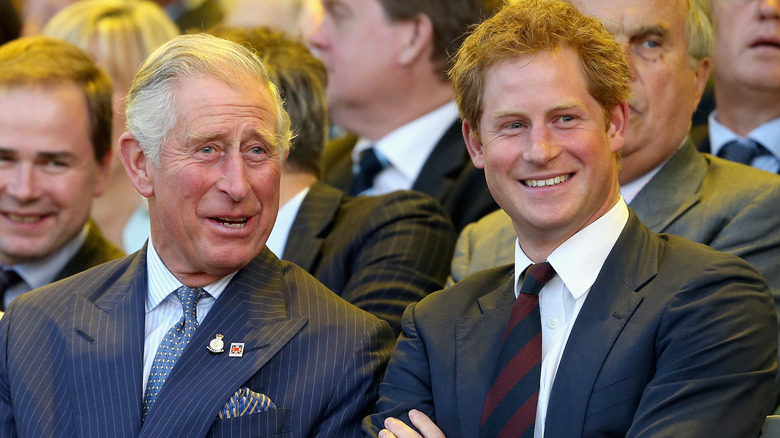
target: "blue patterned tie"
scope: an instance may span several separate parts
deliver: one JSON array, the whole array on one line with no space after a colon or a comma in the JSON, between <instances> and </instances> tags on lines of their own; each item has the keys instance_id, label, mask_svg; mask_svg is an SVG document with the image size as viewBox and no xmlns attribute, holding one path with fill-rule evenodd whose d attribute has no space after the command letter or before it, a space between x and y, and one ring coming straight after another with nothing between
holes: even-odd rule
<instances>
[{"instance_id":1,"label":"blue patterned tie","mask_svg":"<svg viewBox=\"0 0 780 438\"><path fill-rule=\"evenodd\" d=\"M198 300L206 294L205 289L182 286L175 291L181 303L183 310L183 316L177 323L173 325L161 342L156 353L148 379L142 407L142 422L153 405L171 370L187 345L198 325L196 314L196 307Z\"/></svg>"},{"instance_id":2,"label":"blue patterned tie","mask_svg":"<svg viewBox=\"0 0 780 438\"><path fill-rule=\"evenodd\" d=\"M718 156L725 159L743 164L750 165L756 157L770 154L768 150L750 138L742 141L738 140L733 140L725 144L720 150Z\"/></svg>"}]
</instances>

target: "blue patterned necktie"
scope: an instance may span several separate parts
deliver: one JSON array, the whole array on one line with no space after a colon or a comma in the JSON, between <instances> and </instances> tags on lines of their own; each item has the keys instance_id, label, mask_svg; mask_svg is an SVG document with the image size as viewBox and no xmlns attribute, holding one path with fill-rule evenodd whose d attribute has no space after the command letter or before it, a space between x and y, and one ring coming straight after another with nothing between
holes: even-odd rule
<instances>
[{"instance_id":1,"label":"blue patterned necktie","mask_svg":"<svg viewBox=\"0 0 780 438\"><path fill-rule=\"evenodd\" d=\"M203 288L192 288L183 286L175 291L181 303L183 310L183 317L175 324L171 328L162 340L156 353L148 379L142 407L142 422L153 405L171 370L187 345L198 326L196 315L196 307L198 300L207 293Z\"/></svg>"},{"instance_id":2,"label":"blue patterned necktie","mask_svg":"<svg viewBox=\"0 0 780 438\"><path fill-rule=\"evenodd\" d=\"M743 141L737 140L733 140L725 144L719 151L718 156L725 159L743 164L750 165L756 157L770 154L768 150L750 138Z\"/></svg>"},{"instance_id":3,"label":"blue patterned necktie","mask_svg":"<svg viewBox=\"0 0 780 438\"><path fill-rule=\"evenodd\" d=\"M494 381L485 399L480 427L480 438L533 437L541 373L542 347L541 319L539 305L539 293L545 284L555 276L555 271L548 262L533 264L526 270L522 286L513 307L494 373Z\"/></svg>"}]
</instances>

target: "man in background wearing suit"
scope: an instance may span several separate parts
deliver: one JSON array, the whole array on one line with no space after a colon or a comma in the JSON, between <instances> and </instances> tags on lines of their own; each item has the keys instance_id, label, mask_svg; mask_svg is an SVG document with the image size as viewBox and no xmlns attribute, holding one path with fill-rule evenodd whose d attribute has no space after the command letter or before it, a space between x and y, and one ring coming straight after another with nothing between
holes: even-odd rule
<instances>
[{"instance_id":1,"label":"man in background wearing suit","mask_svg":"<svg viewBox=\"0 0 780 438\"><path fill-rule=\"evenodd\" d=\"M769 289L759 273L742 259L675 236L654 234L642 224L620 196L618 181L619 156L629 117L630 69L622 49L598 20L559 0L524 0L506 8L479 26L463 43L451 73L469 151L476 166L484 169L492 195L512 219L519 243L514 264L476 274L407 308L403 328L380 389L377 413L364 420L365 429L375 435L385 426L398 436L406 436L414 422L428 437L434 421L447 437L507 436L542 437L666 436L683 437L757 437L769 408L777 366L775 314Z\"/></svg>"},{"instance_id":2,"label":"man in background wearing suit","mask_svg":"<svg viewBox=\"0 0 780 438\"><path fill-rule=\"evenodd\" d=\"M351 303L388 321L396 333L400 332L400 320L406 306L443 287L449 271L449 264L456 237L450 221L435 200L419 192L401 191L379 196L351 197L319 180L321 154L326 138L327 116L325 90L327 81L325 67L304 45L291 39L281 32L262 27L251 28L221 27L209 32L242 43L248 43L263 60L280 92L294 132L290 153L281 173L280 200L281 207L267 245L275 254L304 268L330 289Z\"/></svg>"},{"instance_id":3,"label":"man in background wearing suit","mask_svg":"<svg viewBox=\"0 0 780 438\"><path fill-rule=\"evenodd\" d=\"M715 42L713 60L713 76L716 110L709 115L708 122L709 133L702 140L699 146L700 150L775 173L780 173L780 2L773 0L739 1L727 0L711 0L715 29Z\"/></svg>"},{"instance_id":4,"label":"man in background wearing suit","mask_svg":"<svg viewBox=\"0 0 780 438\"><path fill-rule=\"evenodd\" d=\"M762 273L773 291L776 307L780 313L780 217L777 213L780 202L780 177L706 154L698 153L687 133L706 78L712 43L712 25L708 0L579 0L583 10L599 18L624 46L634 75L631 81L632 95L629 101L629 124L620 172L621 193L643 223L654 232L674 234L742 257ZM453 259L450 284L473 272L513 262L516 236L510 219L504 211L498 211L469 226L461 233Z\"/></svg>"},{"instance_id":5,"label":"man in background wearing suit","mask_svg":"<svg viewBox=\"0 0 780 438\"><path fill-rule=\"evenodd\" d=\"M111 100L112 90L110 80L87 56L74 46L49 38L29 38L8 43L0 48L0 299L0 311L21 294L105 262L123 256L122 252L104 238L97 226L89 218L93 198L102 194L107 177L110 159Z\"/></svg>"},{"instance_id":6,"label":"man in background wearing suit","mask_svg":"<svg viewBox=\"0 0 780 438\"><path fill-rule=\"evenodd\" d=\"M359 436L360 417L373 406L378 379L394 342L388 324L342 300L296 265L278 260L264 245L274 223L278 208L280 171L289 150L290 121L261 61L243 46L205 34L179 36L155 51L139 70L126 100L127 132L120 139L121 158L136 189L150 201L151 237L145 249L24 296L13 302L0 324L0 436L186 437L287 435L297 437Z\"/></svg>"},{"instance_id":7,"label":"man in background wearing suit","mask_svg":"<svg viewBox=\"0 0 780 438\"><path fill-rule=\"evenodd\" d=\"M323 155L324 181L352 195L365 194L378 195L401 189L413 189L429 194L440 202L458 230L497 208L486 187L483 172L475 168L469 159L460 131L460 123L450 84L446 76L450 54L454 53L468 27L488 15L500 3L495 0L323 0L324 19L308 40L328 68L327 94L329 109L335 123L352 134L327 145Z\"/></svg>"}]
</instances>

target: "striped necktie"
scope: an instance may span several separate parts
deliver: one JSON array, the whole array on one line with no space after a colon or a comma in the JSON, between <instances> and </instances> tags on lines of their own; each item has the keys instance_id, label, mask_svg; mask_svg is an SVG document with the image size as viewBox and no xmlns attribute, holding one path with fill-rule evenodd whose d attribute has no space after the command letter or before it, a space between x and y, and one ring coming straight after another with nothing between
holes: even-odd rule
<instances>
[{"instance_id":1,"label":"striped necktie","mask_svg":"<svg viewBox=\"0 0 780 438\"><path fill-rule=\"evenodd\" d=\"M542 346L541 321L539 306L539 293L544 285L556 274L549 262L531 265L526 271L522 287L511 312L510 320L495 368L493 384L489 390L484 403L480 429L480 437L533 437L541 372Z\"/></svg>"},{"instance_id":2,"label":"striped necktie","mask_svg":"<svg viewBox=\"0 0 780 438\"><path fill-rule=\"evenodd\" d=\"M171 370L189 342L198 326L196 315L196 307L198 300L207 293L204 289L183 286L175 290L183 309L183 315L179 321L173 325L161 342L156 353L148 379L142 407L142 422L153 405Z\"/></svg>"}]
</instances>

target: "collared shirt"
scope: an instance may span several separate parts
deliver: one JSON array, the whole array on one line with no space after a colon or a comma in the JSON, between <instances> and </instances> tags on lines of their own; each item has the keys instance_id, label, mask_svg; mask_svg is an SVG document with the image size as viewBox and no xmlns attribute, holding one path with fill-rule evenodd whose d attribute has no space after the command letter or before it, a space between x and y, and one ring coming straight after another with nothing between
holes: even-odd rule
<instances>
[{"instance_id":1,"label":"collared shirt","mask_svg":"<svg viewBox=\"0 0 780 438\"><path fill-rule=\"evenodd\" d=\"M374 142L364 138L359 139L352 151L352 163L358 163L362 152L370 147L374 147L380 159L384 161L385 167L374 180L374 186L362 193L369 195L378 195L400 190L411 189L426 161L441 138L452 125L458 120L459 114L455 102L451 101L435 110L396 129L378 141Z\"/></svg>"},{"instance_id":2,"label":"collared shirt","mask_svg":"<svg viewBox=\"0 0 780 438\"><path fill-rule=\"evenodd\" d=\"M760 144L772 154L755 157L750 166L774 173L780 172L780 117L773 120L763 124L756 128L748 134L747 139L750 139ZM711 112L708 118L709 130L709 136L712 154L717 155L721 148L726 144L734 140L746 140L720 123L717 119L717 110Z\"/></svg>"},{"instance_id":3,"label":"collared shirt","mask_svg":"<svg viewBox=\"0 0 780 438\"><path fill-rule=\"evenodd\" d=\"M275 223L267 241L266 245L277 257L281 259L285 250L288 237L292 226L304 199L310 190L310 186L303 189L282 206L279 209Z\"/></svg>"},{"instance_id":4,"label":"collared shirt","mask_svg":"<svg viewBox=\"0 0 780 438\"><path fill-rule=\"evenodd\" d=\"M147 273L148 287L145 310L145 331L142 392L145 391L148 378L159 344L173 325L178 322L183 315L182 305L174 291L184 285L169 271L160 258L150 237L147 252ZM196 306L196 315L198 323L202 322L207 314L235 274L235 272L204 287L208 293L199 300ZM204 344L194 348L208 348Z\"/></svg>"},{"instance_id":5,"label":"collared shirt","mask_svg":"<svg viewBox=\"0 0 780 438\"><path fill-rule=\"evenodd\" d=\"M535 429L535 437L540 438L544 436L544 426L551 389L557 373L558 367L575 321L605 261L626 224L629 216L627 205L622 197L606 214L575 234L553 251L547 259L557 273L544 287L540 293L540 308L542 327L542 363ZM519 294L519 284L520 274L533 263L516 242L515 259L515 296Z\"/></svg>"},{"instance_id":6,"label":"collared shirt","mask_svg":"<svg viewBox=\"0 0 780 438\"><path fill-rule=\"evenodd\" d=\"M90 225L88 222L77 235L57 251L47 257L37 261L28 263L21 263L13 265L13 269L19 274L23 281L9 288L6 292L4 298L4 304L6 309L13 299L29 291L46 285L52 283L57 275L73 258L81 248L87 237Z\"/></svg>"}]
</instances>

